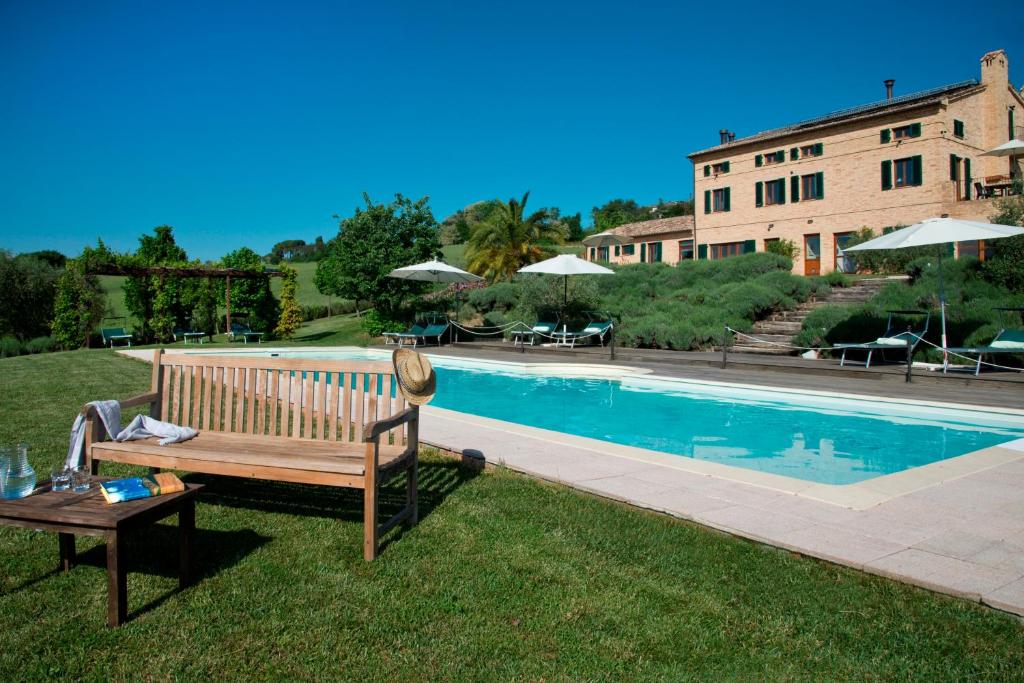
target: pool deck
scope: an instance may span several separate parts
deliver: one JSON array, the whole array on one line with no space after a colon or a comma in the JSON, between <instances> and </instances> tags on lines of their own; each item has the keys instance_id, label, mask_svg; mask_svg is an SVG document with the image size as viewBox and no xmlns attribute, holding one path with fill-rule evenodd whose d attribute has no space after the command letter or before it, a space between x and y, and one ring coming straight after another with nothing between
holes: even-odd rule
<instances>
[{"instance_id":1,"label":"pool deck","mask_svg":"<svg viewBox=\"0 0 1024 683\"><path fill-rule=\"evenodd\" d=\"M427 406L423 410L420 439L443 449L635 506L663 513L752 540L959 597L1024 616L1024 446L988 448L966 468L957 457L909 490L903 482L863 509L816 500L745 474L743 481L693 467L693 460L672 456L638 457L635 449ZM1018 373L995 373L979 378L916 372L913 384L903 382L900 368L839 368L837 362L771 357L736 359L725 369L714 367L721 354L677 354L670 352L619 353L614 364L643 368L667 377L932 401L1024 409L1024 383ZM502 346L460 344L452 347L418 349L427 353L459 358L513 362L610 364L606 353L529 350L524 355ZM152 351L131 351L124 354L151 361ZM898 475L889 475L878 488L900 481Z\"/></svg>"},{"instance_id":2,"label":"pool deck","mask_svg":"<svg viewBox=\"0 0 1024 683\"><path fill-rule=\"evenodd\" d=\"M640 507L661 512L745 538L985 604L1024 617L1024 450L1000 448L985 449L1001 456L997 465L961 475L953 471L949 477L861 510L818 501L776 489L635 459L603 446L595 448L588 440L429 407L425 408L421 439L450 450L482 456L487 462ZM1024 408L1024 385L1004 380L978 382L964 376L906 384L901 381L881 381L855 369L847 376L802 372L791 366L785 372L754 370L738 364L724 370L699 363L633 361L619 353L615 364L644 367L664 376L931 401ZM513 357L506 351L459 346L454 348L422 349L430 354L505 361L605 362L589 354L561 354L558 358L532 352Z\"/></svg>"}]
</instances>

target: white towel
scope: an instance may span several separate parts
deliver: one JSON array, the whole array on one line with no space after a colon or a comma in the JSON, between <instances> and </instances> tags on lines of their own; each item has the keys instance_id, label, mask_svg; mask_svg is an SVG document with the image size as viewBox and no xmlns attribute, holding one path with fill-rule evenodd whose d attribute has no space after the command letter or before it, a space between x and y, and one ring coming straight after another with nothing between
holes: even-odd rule
<instances>
[{"instance_id":1,"label":"white towel","mask_svg":"<svg viewBox=\"0 0 1024 683\"><path fill-rule=\"evenodd\" d=\"M188 440L194 438L198 432L192 428L179 426L171 423L160 421L145 415L137 415L127 427L116 435L115 440L122 441L142 439L152 437L161 437L159 444L163 446Z\"/></svg>"},{"instance_id":2,"label":"white towel","mask_svg":"<svg viewBox=\"0 0 1024 683\"><path fill-rule=\"evenodd\" d=\"M85 428L85 415L79 414L76 418L71 430L69 448L65 464L69 468L77 468L83 464ZM86 405L95 407L109 436L113 437L120 432L120 404L117 400L92 401Z\"/></svg>"}]
</instances>

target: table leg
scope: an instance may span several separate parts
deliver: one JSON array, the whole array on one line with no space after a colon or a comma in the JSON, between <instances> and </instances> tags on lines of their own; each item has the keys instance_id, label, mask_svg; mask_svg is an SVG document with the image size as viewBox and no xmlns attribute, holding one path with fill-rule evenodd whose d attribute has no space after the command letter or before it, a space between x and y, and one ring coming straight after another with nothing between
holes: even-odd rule
<instances>
[{"instance_id":1,"label":"table leg","mask_svg":"<svg viewBox=\"0 0 1024 683\"><path fill-rule=\"evenodd\" d=\"M179 587L183 588L188 585L190 580L192 549L192 545L195 527L195 500L188 500L179 511Z\"/></svg>"},{"instance_id":2,"label":"table leg","mask_svg":"<svg viewBox=\"0 0 1024 683\"><path fill-rule=\"evenodd\" d=\"M75 565L76 559L75 536L69 533L59 533L58 537L60 560L60 570L67 572Z\"/></svg>"},{"instance_id":3,"label":"table leg","mask_svg":"<svg viewBox=\"0 0 1024 683\"><path fill-rule=\"evenodd\" d=\"M108 590L108 613L107 622L109 627L116 627L120 625L126 620L127 612L127 599L126 568L123 555L123 534L113 530L107 534L106 542L107 558Z\"/></svg>"}]
</instances>

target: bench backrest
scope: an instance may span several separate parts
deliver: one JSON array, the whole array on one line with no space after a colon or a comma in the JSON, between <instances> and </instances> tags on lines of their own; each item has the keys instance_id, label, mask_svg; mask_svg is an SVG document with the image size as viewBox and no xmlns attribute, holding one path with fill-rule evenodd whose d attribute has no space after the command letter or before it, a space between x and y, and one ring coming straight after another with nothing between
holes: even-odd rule
<instances>
[{"instance_id":1,"label":"bench backrest","mask_svg":"<svg viewBox=\"0 0 1024 683\"><path fill-rule=\"evenodd\" d=\"M407 407L405 399L398 389L391 361L360 361L217 355L166 354L159 348L154 355L152 391L160 395L160 419L199 430L331 441L362 442L365 424L394 415ZM406 444L406 430L400 426L381 439L383 443Z\"/></svg>"},{"instance_id":2,"label":"bench backrest","mask_svg":"<svg viewBox=\"0 0 1024 683\"><path fill-rule=\"evenodd\" d=\"M101 334L104 342L108 342L111 337L126 336L127 334L123 328L118 327L116 328L101 328Z\"/></svg>"}]
</instances>

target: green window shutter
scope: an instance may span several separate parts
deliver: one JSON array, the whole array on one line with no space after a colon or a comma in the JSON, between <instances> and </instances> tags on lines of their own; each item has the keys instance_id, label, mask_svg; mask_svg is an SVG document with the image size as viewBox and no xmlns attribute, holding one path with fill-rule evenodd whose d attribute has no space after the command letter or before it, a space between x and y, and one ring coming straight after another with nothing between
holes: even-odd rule
<instances>
[{"instance_id":1,"label":"green window shutter","mask_svg":"<svg viewBox=\"0 0 1024 683\"><path fill-rule=\"evenodd\" d=\"M814 156L819 156L823 155L823 143L815 143L814 148Z\"/></svg>"},{"instance_id":2,"label":"green window shutter","mask_svg":"<svg viewBox=\"0 0 1024 683\"><path fill-rule=\"evenodd\" d=\"M590 260L595 262L596 258L596 248L592 247L589 250L590 256Z\"/></svg>"},{"instance_id":3,"label":"green window shutter","mask_svg":"<svg viewBox=\"0 0 1024 683\"><path fill-rule=\"evenodd\" d=\"M882 144L891 142L891 129L882 129L880 132L880 141Z\"/></svg>"},{"instance_id":4,"label":"green window shutter","mask_svg":"<svg viewBox=\"0 0 1024 683\"><path fill-rule=\"evenodd\" d=\"M724 190L724 211L727 212L731 210L731 188L727 186Z\"/></svg>"},{"instance_id":5,"label":"green window shutter","mask_svg":"<svg viewBox=\"0 0 1024 683\"><path fill-rule=\"evenodd\" d=\"M946 256L950 258L955 258L955 243L951 242L946 244L944 248L946 252Z\"/></svg>"},{"instance_id":6,"label":"green window shutter","mask_svg":"<svg viewBox=\"0 0 1024 683\"><path fill-rule=\"evenodd\" d=\"M1009 140L1015 139L1015 130L1014 113L1014 109L1008 109L1008 136Z\"/></svg>"},{"instance_id":7,"label":"green window shutter","mask_svg":"<svg viewBox=\"0 0 1024 683\"><path fill-rule=\"evenodd\" d=\"M785 180L786 179L782 178L777 180L779 191L779 197L780 199L779 204L785 204Z\"/></svg>"},{"instance_id":8,"label":"green window shutter","mask_svg":"<svg viewBox=\"0 0 1024 683\"><path fill-rule=\"evenodd\" d=\"M912 158L912 185L919 186L923 184L922 155L917 155Z\"/></svg>"},{"instance_id":9,"label":"green window shutter","mask_svg":"<svg viewBox=\"0 0 1024 683\"><path fill-rule=\"evenodd\" d=\"M708 248L707 244L699 244L697 250L698 260L707 260L707 254Z\"/></svg>"},{"instance_id":10,"label":"green window shutter","mask_svg":"<svg viewBox=\"0 0 1024 683\"><path fill-rule=\"evenodd\" d=\"M922 132L922 127L921 123L917 122L910 125L910 137L920 137Z\"/></svg>"},{"instance_id":11,"label":"green window shutter","mask_svg":"<svg viewBox=\"0 0 1024 683\"><path fill-rule=\"evenodd\" d=\"M743 242L742 251L743 254L753 253L756 252L756 240L747 240Z\"/></svg>"},{"instance_id":12,"label":"green window shutter","mask_svg":"<svg viewBox=\"0 0 1024 683\"><path fill-rule=\"evenodd\" d=\"M957 176L958 164L959 157L955 154L951 154L949 158L950 180L954 181L958 180Z\"/></svg>"},{"instance_id":13,"label":"green window shutter","mask_svg":"<svg viewBox=\"0 0 1024 683\"><path fill-rule=\"evenodd\" d=\"M775 153L776 159L776 163L781 163L785 161L785 150L779 150Z\"/></svg>"},{"instance_id":14,"label":"green window shutter","mask_svg":"<svg viewBox=\"0 0 1024 683\"><path fill-rule=\"evenodd\" d=\"M730 163L729 161L725 161L722 165L722 169L724 173L728 173L730 170Z\"/></svg>"},{"instance_id":15,"label":"green window shutter","mask_svg":"<svg viewBox=\"0 0 1024 683\"><path fill-rule=\"evenodd\" d=\"M892 179L892 160L886 160L881 162L881 187L883 191L891 190L893 186Z\"/></svg>"},{"instance_id":16,"label":"green window shutter","mask_svg":"<svg viewBox=\"0 0 1024 683\"><path fill-rule=\"evenodd\" d=\"M763 182L759 181L755 183L755 207L762 207L764 203L764 195Z\"/></svg>"},{"instance_id":17,"label":"green window shutter","mask_svg":"<svg viewBox=\"0 0 1024 683\"><path fill-rule=\"evenodd\" d=\"M792 175L790 179L790 186L791 202L795 203L799 201L800 185L800 177L796 175Z\"/></svg>"},{"instance_id":18,"label":"green window shutter","mask_svg":"<svg viewBox=\"0 0 1024 683\"><path fill-rule=\"evenodd\" d=\"M887 227L883 227L882 230L882 234L885 235L889 234L893 232L895 228L893 226L889 226Z\"/></svg>"},{"instance_id":19,"label":"green window shutter","mask_svg":"<svg viewBox=\"0 0 1024 683\"><path fill-rule=\"evenodd\" d=\"M641 243L640 258L640 263L646 263L647 259L647 243Z\"/></svg>"},{"instance_id":20,"label":"green window shutter","mask_svg":"<svg viewBox=\"0 0 1024 683\"><path fill-rule=\"evenodd\" d=\"M614 250L614 254L616 257L620 256L620 247L619 245L615 245Z\"/></svg>"},{"instance_id":21,"label":"green window shutter","mask_svg":"<svg viewBox=\"0 0 1024 683\"><path fill-rule=\"evenodd\" d=\"M711 213L711 190L704 190L704 213L707 214Z\"/></svg>"},{"instance_id":22,"label":"green window shutter","mask_svg":"<svg viewBox=\"0 0 1024 683\"><path fill-rule=\"evenodd\" d=\"M954 119L954 136L960 138L964 138L964 122L959 120Z\"/></svg>"},{"instance_id":23,"label":"green window shutter","mask_svg":"<svg viewBox=\"0 0 1024 683\"><path fill-rule=\"evenodd\" d=\"M964 158L965 191L965 199L970 200L971 196L972 184L971 161L972 160Z\"/></svg>"},{"instance_id":24,"label":"green window shutter","mask_svg":"<svg viewBox=\"0 0 1024 683\"><path fill-rule=\"evenodd\" d=\"M763 159L762 155L759 154L755 156L755 166L757 167L761 167L763 163Z\"/></svg>"},{"instance_id":25,"label":"green window shutter","mask_svg":"<svg viewBox=\"0 0 1024 683\"><path fill-rule=\"evenodd\" d=\"M790 161L794 161L798 160L799 156L799 148L795 147L790 149Z\"/></svg>"},{"instance_id":26,"label":"green window shutter","mask_svg":"<svg viewBox=\"0 0 1024 683\"><path fill-rule=\"evenodd\" d=\"M816 198L820 200L824 198L824 189L823 172L818 172L815 174L816 178L815 182L817 194Z\"/></svg>"},{"instance_id":27,"label":"green window shutter","mask_svg":"<svg viewBox=\"0 0 1024 683\"><path fill-rule=\"evenodd\" d=\"M711 173L711 166L709 165L704 165L703 169L703 173L705 177L709 177Z\"/></svg>"}]
</instances>

